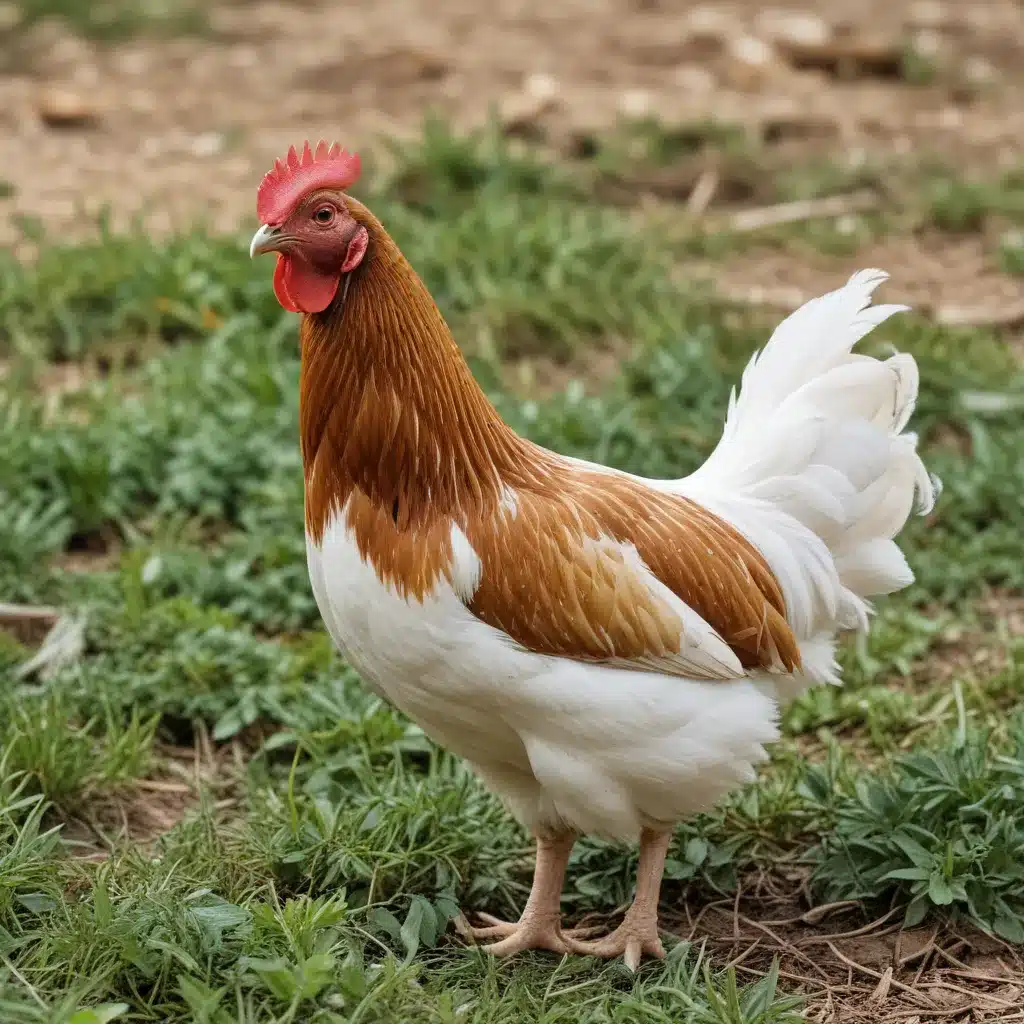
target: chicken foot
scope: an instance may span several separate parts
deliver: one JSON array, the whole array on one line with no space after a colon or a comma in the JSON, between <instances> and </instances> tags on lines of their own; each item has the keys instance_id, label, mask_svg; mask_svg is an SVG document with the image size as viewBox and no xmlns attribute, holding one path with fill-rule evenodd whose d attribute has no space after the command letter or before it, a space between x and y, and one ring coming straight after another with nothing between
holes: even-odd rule
<instances>
[{"instance_id":1,"label":"chicken foot","mask_svg":"<svg viewBox=\"0 0 1024 1024\"><path fill-rule=\"evenodd\" d=\"M569 952L561 927L560 900L568 859L577 837L570 833L553 837L539 836L537 840L536 864L531 892L518 922L506 922L484 914L477 915L487 923L486 927L465 929L473 939L498 939L481 948L486 952L498 956L509 955L530 949L545 949L563 955Z\"/></svg>"},{"instance_id":2,"label":"chicken foot","mask_svg":"<svg viewBox=\"0 0 1024 1024\"><path fill-rule=\"evenodd\" d=\"M569 933L563 936L563 942L571 953L608 958L622 956L625 964L632 971L636 970L644 953L660 959L665 957L665 951L659 936L657 910L665 859L671 839L671 833L644 829L641 834L635 897L620 926L604 937L593 941L581 941Z\"/></svg>"}]
</instances>

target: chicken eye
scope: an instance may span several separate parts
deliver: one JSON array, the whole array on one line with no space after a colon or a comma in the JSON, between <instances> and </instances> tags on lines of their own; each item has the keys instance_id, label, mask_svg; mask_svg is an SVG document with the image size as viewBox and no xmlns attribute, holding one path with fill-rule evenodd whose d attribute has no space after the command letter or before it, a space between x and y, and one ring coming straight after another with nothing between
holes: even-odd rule
<instances>
[{"instance_id":1,"label":"chicken eye","mask_svg":"<svg viewBox=\"0 0 1024 1024\"><path fill-rule=\"evenodd\" d=\"M324 206L316 210L313 216L315 221L319 224L323 225L327 225L333 222L335 215L335 211L333 207L329 206Z\"/></svg>"}]
</instances>

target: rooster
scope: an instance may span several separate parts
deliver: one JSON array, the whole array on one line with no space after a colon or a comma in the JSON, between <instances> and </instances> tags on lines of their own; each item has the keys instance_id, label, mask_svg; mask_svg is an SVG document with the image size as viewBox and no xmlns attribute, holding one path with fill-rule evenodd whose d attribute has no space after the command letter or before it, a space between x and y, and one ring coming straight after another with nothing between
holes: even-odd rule
<instances>
[{"instance_id":1,"label":"rooster","mask_svg":"<svg viewBox=\"0 0 1024 1024\"><path fill-rule=\"evenodd\" d=\"M905 306L869 304L885 273L868 269L788 316L746 368L716 449L694 474L679 480L648 479L554 453L514 433L478 386L427 289L374 214L347 192L360 174L359 156L322 142L278 159L259 185L252 254L277 253L274 290L283 308L301 313L300 431L309 576L322 618L342 654L374 691L419 724L433 740L464 758L537 839L533 886L518 922L488 918L471 933L498 956L532 948L622 958L634 970L644 955L663 957L656 907L673 825L749 781L777 733L779 707L812 684L838 684L835 644L838 631L867 628L870 597L904 589L914 577L894 539L914 509L930 510L938 482L928 475L906 426L915 404L919 377L913 357L898 353L882 361L851 352L862 336ZM561 926L559 897L575 839L586 832L640 844L634 900L619 927L595 941Z\"/></svg>"}]
</instances>

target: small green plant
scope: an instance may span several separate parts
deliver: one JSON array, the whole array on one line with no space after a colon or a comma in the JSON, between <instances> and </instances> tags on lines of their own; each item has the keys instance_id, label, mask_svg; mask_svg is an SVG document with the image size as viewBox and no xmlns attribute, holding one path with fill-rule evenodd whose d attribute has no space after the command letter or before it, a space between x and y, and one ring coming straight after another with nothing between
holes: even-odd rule
<instances>
[{"instance_id":1,"label":"small green plant","mask_svg":"<svg viewBox=\"0 0 1024 1024\"><path fill-rule=\"evenodd\" d=\"M835 828L824 835L815 878L825 900L848 899L886 900L898 896L907 904L905 920L908 925L918 924L930 911L957 914L1013 943L1024 944L1024 866L1020 858L1024 837L1017 809L1024 794L1024 736L1018 723L1013 746L1006 754L991 749L987 734L955 735L949 749L923 751L899 757L890 772L858 779L852 791L836 805Z\"/></svg>"},{"instance_id":2,"label":"small green plant","mask_svg":"<svg viewBox=\"0 0 1024 1024\"><path fill-rule=\"evenodd\" d=\"M904 50L901 63L901 78L906 82L912 85L922 86L932 83L938 76L940 68L935 59L916 46L907 46Z\"/></svg>"},{"instance_id":3,"label":"small green plant","mask_svg":"<svg viewBox=\"0 0 1024 1024\"><path fill-rule=\"evenodd\" d=\"M1015 230L1006 233L1001 240L999 252L999 258L1002 269L1011 274L1018 275L1024 275L1024 232Z\"/></svg>"},{"instance_id":4,"label":"small green plant","mask_svg":"<svg viewBox=\"0 0 1024 1024\"><path fill-rule=\"evenodd\" d=\"M927 200L930 219L940 229L958 233L975 232L982 229L989 207L989 199L985 186L981 183L965 181L957 178L945 178L934 181L929 187Z\"/></svg>"},{"instance_id":5,"label":"small green plant","mask_svg":"<svg viewBox=\"0 0 1024 1024\"><path fill-rule=\"evenodd\" d=\"M931 222L941 229L959 233L974 232L982 229L990 217L1020 225L1024 216L1024 177L1018 169L1011 169L993 180L965 178L948 170L939 169L935 174L926 175L925 185L926 205Z\"/></svg>"}]
</instances>

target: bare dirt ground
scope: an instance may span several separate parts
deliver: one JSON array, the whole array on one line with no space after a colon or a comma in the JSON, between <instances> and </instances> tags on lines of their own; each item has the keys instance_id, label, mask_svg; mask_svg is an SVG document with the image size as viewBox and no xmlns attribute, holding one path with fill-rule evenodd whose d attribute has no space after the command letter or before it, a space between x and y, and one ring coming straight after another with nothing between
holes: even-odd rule
<instances>
[{"instance_id":1,"label":"bare dirt ground","mask_svg":"<svg viewBox=\"0 0 1024 1024\"><path fill-rule=\"evenodd\" d=\"M701 4L646 0L499 0L488 12L470 0L399 0L373 5L239 0L211 5L211 32L199 38L137 39L115 45L90 44L51 20L0 41L0 173L12 194L0 203L0 244L19 238L9 214L30 215L56 233L79 233L106 206L118 225L139 214L152 230L165 230L200 216L217 228L234 229L252 217L254 187L272 159L302 136L337 138L351 147L366 147L385 134L416 134L428 109L444 112L460 125L478 124L495 108L513 131L528 128L562 141L630 117L653 115L671 124L709 118L746 124L787 143L795 160L818 156L843 164L873 156L940 155L972 172L991 176L1019 159L1024 127L1024 11L1016 0L884 2L880 0L801 0L785 8L764 9L754 0ZM873 247L869 260L897 271L907 294L960 309L1013 302L1017 285L960 242L906 239ZM835 284L840 272L865 262L770 255L754 249L722 272L721 282L734 291L766 286L768 301Z\"/></svg>"},{"instance_id":2,"label":"bare dirt ground","mask_svg":"<svg viewBox=\"0 0 1024 1024\"><path fill-rule=\"evenodd\" d=\"M776 958L785 987L797 986L809 996L806 1019L813 1024L926 1024L946 1020L965 1022L1024 1021L1024 973L1018 953L1007 944L968 928L904 928L900 909L866 923L855 906L839 903L807 911L793 893L794 878L780 884L778 879L750 879L750 888L731 899L685 908L675 930L694 941L706 939L718 962L732 963L740 977L748 981L766 972Z\"/></svg>"}]
</instances>

